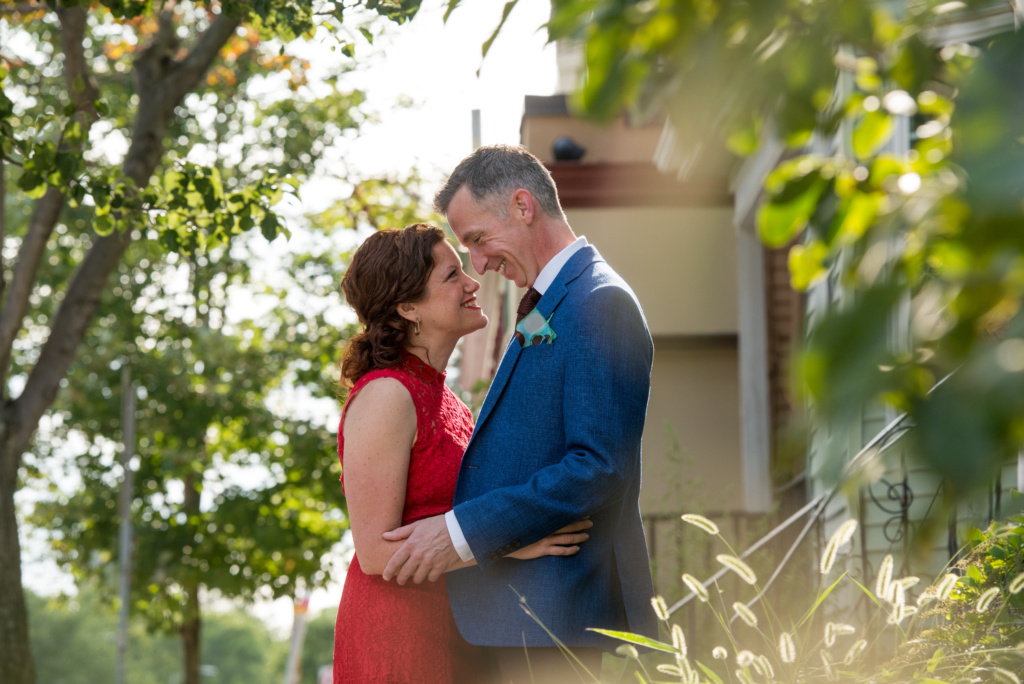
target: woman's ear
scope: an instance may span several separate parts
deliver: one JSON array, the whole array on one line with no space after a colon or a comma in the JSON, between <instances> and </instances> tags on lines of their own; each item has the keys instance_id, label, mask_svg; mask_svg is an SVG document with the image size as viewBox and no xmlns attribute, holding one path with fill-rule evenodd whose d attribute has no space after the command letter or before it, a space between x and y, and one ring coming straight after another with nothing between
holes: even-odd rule
<instances>
[{"instance_id":1,"label":"woman's ear","mask_svg":"<svg viewBox=\"0 0 1024 684\"><path fill-rule=\"evenodd\" d=\"M413 303L400 303L397 308L399 315L409 321L414 323L418 321L419 317L416 305Z\"/></svg>"}]
</instances>

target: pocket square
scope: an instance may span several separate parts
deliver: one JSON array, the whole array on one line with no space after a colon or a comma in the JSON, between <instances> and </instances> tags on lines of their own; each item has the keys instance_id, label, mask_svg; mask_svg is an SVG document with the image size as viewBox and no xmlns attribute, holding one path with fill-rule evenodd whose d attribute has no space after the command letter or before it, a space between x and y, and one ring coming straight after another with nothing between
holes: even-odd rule
<instances>
[{"instance_id":1,"label":"pocket square","mask_svg":"<svg viewBox=\"0 0 1024 684\"><path fill-rule=\"evenodd\" d=\"M551 343L556 339L557 335L551 328L549 324L550 316L548 320L535 308L516 325L515 336L522 347Z\"/></svg>"}]
</instances>

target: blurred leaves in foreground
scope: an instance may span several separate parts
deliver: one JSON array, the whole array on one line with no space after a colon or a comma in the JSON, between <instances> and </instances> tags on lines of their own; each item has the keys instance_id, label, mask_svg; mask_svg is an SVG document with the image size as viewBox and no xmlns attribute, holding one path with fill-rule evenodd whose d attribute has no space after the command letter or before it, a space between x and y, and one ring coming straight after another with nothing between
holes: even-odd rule
<instances>
[{"instance_id":1,"label":"blurred leaves in foreground","mask_svg":"<svg viewBox=\"0 0 1024 684\"><path fill-rule=\"evenodd\" d=\"M876 4L859 0L657 0L635 4L604 0L555 0L549 30L551 38L580 40L587 61L576 103L582 114L605 119L628 111L666 114L681 140L681 152L697 155L710 139L742 155L758 154L762 141L777 139L786 149L767 178L758 222L762 238L770 247L791 244L790 265L795 287L816 291L806 343L797 364L800 389L811 396L816 418L838 427L855 423L862 408L882 401L910 415L916 452L960 496L989 481L1000 464L1024 448L1024 183L1024 33L1016 31L1012 3L919 1Z\"/></svg>"}]
</instances>

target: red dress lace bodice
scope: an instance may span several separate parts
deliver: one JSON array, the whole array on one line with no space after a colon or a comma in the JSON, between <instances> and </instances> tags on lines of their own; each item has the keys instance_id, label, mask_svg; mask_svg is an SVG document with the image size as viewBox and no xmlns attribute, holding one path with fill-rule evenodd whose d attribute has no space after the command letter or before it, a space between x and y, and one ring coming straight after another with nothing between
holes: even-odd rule
<instances>
[{"instance_id":1,"label":"red dress lace bodice","mask_svg":"<svg viewBox=\"0 0 1024 684\"><path fill-rule=\"evenodd\" d=\"M408 682L446 684L473 681L484 674L485 666L481 650L468 644L459 634L452 617L444 580L399 586L378 576L363 573L355 556L347 573L337 620L335 636L334 684L381 682L393 684ZM416 410L417 436L410 458L402 525L451 510L461 460L473 428L471 412L445 384L445 376L410 353L394 368L371 371L357 381L347 399L351 403L362 387L380 377L398 379L410 393ZM338 448L344 476L344 409L338 432Z\"/></svg>"}]
</instances>

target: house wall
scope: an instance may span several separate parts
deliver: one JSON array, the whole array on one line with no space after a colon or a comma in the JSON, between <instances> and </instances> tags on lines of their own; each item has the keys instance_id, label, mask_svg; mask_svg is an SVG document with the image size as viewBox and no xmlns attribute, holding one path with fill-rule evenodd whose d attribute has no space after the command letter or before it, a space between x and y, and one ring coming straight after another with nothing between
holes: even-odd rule
<instances>
[{"instance_id":1,"label":"house wall","mask_svg":"<svg viewBox=\"0 0 1024 684\"><path fill-rule=\"evenodd\" d=\"M644 442L644 465L641 507L645 515L678 513L686 511L729 510L742 507L742 496L737 331L736 248L730 208L608 208L566 210L567 217L576 234L585 236L632 287L644 311L656 345Z\"/></svg>"},{"instance_id":2,"label":"house wall","mask_svg":"<svg viewBox=\"0 0 1024 684\"><path fill-rule=\"evenodd\" d=\"M650 162L657 147L662 128L660 124L636 127L621 119L607 125L600 125L563 115L533 116L524 117L521 129L522 142L533 154L546 163L553 161L552 144L558 137L567 136L587 150L583 160L588 163L609 162L613 163Z\"/></svg>"},{"instance_id":3,"label":"house wall","mask_svg":"<svg viewBox=\"0 0 1024 684\"><path fill-rule=\"evenodd\" d=\"M733 335L737 332L736 237L731 224L732 212L730 208L688 208L654 207L646 208L573 209L566 211L567 218L577 235L585 235L598 249L609 263L632 287L640 302L653 337L682 336Z\"/></svg>"}]
</instances>

